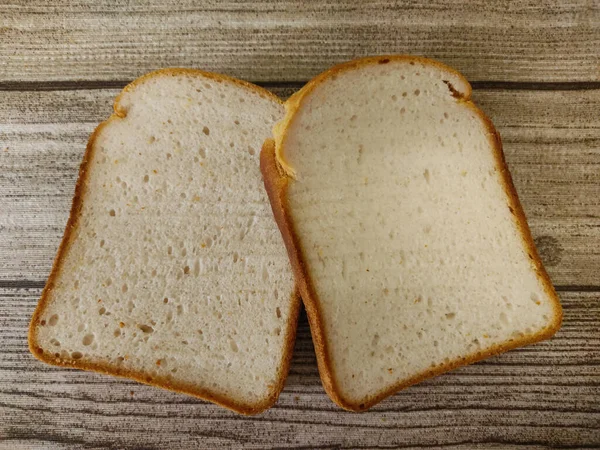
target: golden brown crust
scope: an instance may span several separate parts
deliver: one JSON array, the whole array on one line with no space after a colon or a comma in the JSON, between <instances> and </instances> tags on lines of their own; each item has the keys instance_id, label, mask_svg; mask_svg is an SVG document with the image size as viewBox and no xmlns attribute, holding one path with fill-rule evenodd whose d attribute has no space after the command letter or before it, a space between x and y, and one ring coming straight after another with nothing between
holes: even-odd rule
<instances>
[{"instance_id":1,"label":"golden brown crust","mask_svg":"<svg viewBox=\"0 0 600 450\"><path fill-rule=\"evenodd\" d=\"M300 298L296 288L291 294L291 313L285 333L285 349L278 371L278 380L270 394L263 402L253 405L242 404L233 398L229 398L191 384L175 382L166 377L152 377L140 371L129 370L107 362L89 362L82 360L68 360L57 358L39 347L36 334L43 314L48 304L49 294L54 287L54 283L61 271L62 265L72 241L72 231L77 228L82 205L84 200L89 167L89 163L93 158L96 138L104 127L112 121L125 117L126 113L119 104L122 95L148 79L160 76L172 76L181 75L206 77L222 82L228 82L252 90L264 98L269 98L281 104L282 102L278 97L261 87L223 75L192 69L171 68L152 72L137 79L124 88L114 102L114 114L96 128L89 139L80 168L71 209L64 235L55 258L51 272L30 323L28 338L29 348L32 354L41 361L58 366L79 369L128 378L146 384L189 395L212 402L242 414L248 415L260 413L274 404L283 388L290 364L294 346L300 305Z\"/></svg>"},{"instance_id":2,"label":"golden brown crust","mask_svg":"<svg viewBox=\"0 0 600 450\"><path fill-rule=\"evenodd\" d=\"M411 385L461 366L466 365L497 354L551 337L559 328L562 321L562 311L558 297L542 264L536 249L523 211L506 164L499 135L488 118L475 105L470 99L471 87L467 80L459 73L441 63L424 58L404 55L387 55L365 58L338 65L319 75L286 101L286 117L274 127L274 140L266 140L261 153L261 168L275 217L285 241L310 324L321 378L326 391L333 401L343 408L352 411L364 411L390 395ZM329 353L323 318L318 297L307 269L301 245L295 229L286 194L288 183L293 182L294 172L282 158L286 135L296 112L302 105L304 99L316 86L331 77L342 72L359 68L371 64L383 64L392 61L412 61L434 66L464 81L467 91L460 94L451 84L447 83L451 94L460 102L477 114L487 128L501 178L515 222L521 233L524 246L547 293L553 303L554 317L552 323L540 332L494 346L484 351L475 353L454 361L436 366L422 373L401 382L377 394L363 403L358 404L344 398L337 384L334 370Z\"/></svg>"},{"instance_id":3,"label":"golden brown crust","mask_svg":"<svg viewBox=\"0 0 600 450\"><path fill-rule=\"evenodd\" d=\"M275 218L281 232L290 260L296 281L296 285L302 298L308 317L320 375L324 387L330 397L341 406L345 407L342 398L338 396L338 390L336 386L325 338L323 319L318 302L314 300L318 297L310 280L305 262L301 252L301 248L289 211L286 194L289 178L285 176L282 168L278 165L275 152L275 142L271 139L266 139L260 154L260 165L266 188Z\"/></svg>"}]
</instances>

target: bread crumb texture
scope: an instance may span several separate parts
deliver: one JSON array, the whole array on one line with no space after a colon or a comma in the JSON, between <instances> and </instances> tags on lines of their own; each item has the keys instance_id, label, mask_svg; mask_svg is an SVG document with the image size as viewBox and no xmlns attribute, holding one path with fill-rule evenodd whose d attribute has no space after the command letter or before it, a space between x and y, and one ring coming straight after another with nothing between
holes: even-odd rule
<instances>
[{"instance_id":1,"label":"bread crumb texture","mask_svg":"<svg viewBox=\"0 0 600 450\"><path fill-rule=\"evenodd\" d=\"M87 172L83 180L81 209L54 278L32 332L35 351L51 362L96 365L122 374L131 371L145 374L147 383L155 379L222 398L234 399L241 405L255 405L273 395L273 387L280 385L280 369L288 351L286 332L289 320L295 316L291 299L293 281L285 249L271 212L261 178L257 151L277 120L283 115L283 106L272 97L228 81L187 73L166 73L144 78L121 94L115 108L118 114L100 127L88 153Z\"/></svg>"}]
</instances>

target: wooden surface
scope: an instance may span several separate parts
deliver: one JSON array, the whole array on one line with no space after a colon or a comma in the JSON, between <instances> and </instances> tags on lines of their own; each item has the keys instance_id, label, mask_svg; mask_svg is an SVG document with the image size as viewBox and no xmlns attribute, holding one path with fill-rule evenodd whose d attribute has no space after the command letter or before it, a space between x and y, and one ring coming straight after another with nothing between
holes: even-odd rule
<instances>
[{"instance_id":1,"label":"wooden surface","mask_svg":"<svg viewBox=\"0 0 600 450\"><path fill-rule=\"evenodd\" d=\"M283 2L110 1L88 2L6 0L0 2L0 449L111 448L144 449L231 448L549 448L600 448L600 5L596 0L529 2L331 2L327 1ZM127 82L151 69L175 65L215 70L259 82L285 98L311 76L337 62L360 55L396 52L423 54L450 63L473 80L475 100L492 119L502 135L506 157L543 260L562 299L565 312L564 325L554 339L496 357L406 389L363 414L344 413L330 401L321 388L306 319L302 316L293 363L286 387L274 409L248 419L196 399L110 377L46 366L29 355L26 342L27 324L45 282L66 221L79 163L90 131L111 112L112 99Z\"/></svg>"},{"instance_id":2,"label":"wooden surface","mask_svg":"<svg viewBox=\"0 0 600 450\"><path fill-rule=\"evenodd\" d=\"M548 81L598 81L600 11L597 0L543 1L531 0L519 1L457 0L410 1L256 0L237 1L157 0L134 2L123 0L80 1L56 0L3 0L0 8L0 56L6 64L0 79L16 82L58 80L128 80L144 72L164 66L196 66L237 76L253 81L304 81L336 63L361 56L385 53L409 53L426 55L450 64L474 80Z\"/></svg>"}]
</instances>

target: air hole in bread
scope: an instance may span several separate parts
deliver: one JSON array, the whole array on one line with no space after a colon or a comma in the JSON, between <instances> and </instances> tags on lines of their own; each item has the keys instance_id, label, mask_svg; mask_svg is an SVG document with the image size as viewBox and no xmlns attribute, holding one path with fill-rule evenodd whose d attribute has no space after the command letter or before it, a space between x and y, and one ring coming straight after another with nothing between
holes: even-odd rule
<instances>
[{"instance_id":1,"label":"air hole in bread","mask_svg":"<svg viewBox=\"0 0 600 450\"><path fill-rule=\"evenodd\" d=\"M105 307L101 307L100 309L99 307L98 314L100 315L104 315L106 313L106 309Z\"/></svg>"},{"instance_id":2,"label":"air hole in bread","mask_svg":"<svg viewBox=\"0 0 600 450\"><path fill-rule=\"evenodd\" d=\"M60 341L56 340L58 339L52 338L50 341L51 344L55 346L60 347Z\"/></svg>"},{"instance_id":3,"label":"air hole in bread","mask_svg":"<svg viewBox=\"0 0 600 450\"><path fill-rule=\"evenodd\" d=\"M137 327L138 328L144 333L153 333L154 331L154 330L151 326L144 324L138 324Z\"/></svg>"},{"instance_id":4,"label":"air hole in bread","mask_svg":"<svg viewBox=\"0 0 600 450\"><path fill-rule=\"evenodd\" d=\"M149 180L149 175L146 174L143 178L143 182L147 183Z\"/></svg>"},{"instance_id":5,"label":"air hole in bread","mask_svg":"<svg viewBox=\"0 0 600 450\"><path fill-rule=\"evenodd\" d=\"M113 217L117 214L116 213L114 209L112 209L109 211L109 215Z\"/></svg>"},{"instance_id":6,"label":"air hole in bread","mask_svg":"<svg viewBox=\"0 0 600 450\"><path fill-rule=\"evenodd\" d=\"M71 358L75 359L76 360L81 359L83 356L84 355L80 352L76 351L71 353Z\"/></svg>"},{"instance_id":7,"label":"air hole in bread","mask_svg":"<svg viewBox=\"0 0 600 450\"><path fill-rule=\"evenodd\" d=\"M94 340L94 335L92 334L88 334L84 336L82 340L82 344L85 346L88 346L92 344Z\"/></svg>"},{"instance_id":8,"label":"air hole in bread","mask_svg":"<svg viewBox=\"0 0 600 450\"><path fill-rule=\"evenodd\" d=\"M209 134L210 136L210 129L206 126L204 126L202 131L203 131L204 134L208 136Z\"/></svg>"},{"instance_id":9,"label":"air hole in bread","mask_svg":"<svg viewBox=\"0 0 600 450\"><path fill-rule=\"evenodd\" d=\"M248 153L253 156L254 154L255 156L256 151L255 153L255 149L250 146L248 148Z\"/></svg>"},{"instance_id":10,"label":"air hole in bread","mask_svg":"<svg viewBox=\"0 0 600 450\"><path fill-rule=\"evenodd\" d=\"M170 255L172 255L172 246L168 246L167 250L167 254Z\"/></svg>"},{"instance_id":11,"label":"air hole in bread","mask_svg":"<svg viewBox=\"0 0 600 450\"><path fill-rule=\"evenodd\" d=\"M48 325L53 326L55 326L57 323L59 319L59 316L56 314L55 314L51 316L48 321Z\"/></svg>"},{"instance_id":12,"label":"air hole in bread","mask_svg":"<svg viewBox=\"0 0 600 450\"><path fill-rule=\"evenodd\" d=\"M376 333L373 337L371 342L372 346L377 346L378 342L379 342L380 338L379 334Z\"/></svg>"},{"instance_id":13,"label":"air hole in bread","mask_svg":"<svg viewBox=\"0 0 600 450\"><path fill-rule=\"evenodd\" d=\"M430 173L428 169L425 169L424 173L423 174L424 177L427 183L431 182L430 181Z\"/></svg>"}]
</instances>

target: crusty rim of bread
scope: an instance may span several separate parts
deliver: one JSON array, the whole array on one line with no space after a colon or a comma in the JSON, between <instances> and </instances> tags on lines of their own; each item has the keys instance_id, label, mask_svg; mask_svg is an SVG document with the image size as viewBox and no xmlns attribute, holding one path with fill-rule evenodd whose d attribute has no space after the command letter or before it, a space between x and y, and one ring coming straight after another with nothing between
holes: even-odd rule
<instances>
[{"instance_id":1,"label":"crusty rim of bread","mask_svg":"<svg viewBox=\"0 0 600 450\"><path fill-rule=\"evenodd\" d=\"M324 388L332 400L343 408L352 411L363 411L402 389L431 377L506 351L551 337L560 327L562 320L562 310L558 297L538 255L523 211L506 164L499 135L489 118L470 100L471 86L461 74L439 62L420 57L405 55L383 55L359 59L338 65L317 76L287 100L285 118L273 128L274 139L269 139L264 143L261 153L261 168L272 207L292 263L297 285L306 309L316 353L319 370ZM467 88L465 93L459 92L447 81L450 94L459 102L477 114L487 128L507 199L508 206L520 231L523 243L548 296L552 302L554 317L551 324L539 332L494 346L484 351L474 353L462 358L442 364L396 384L376 394L364 403L357 404L344 398L338 386L330 356L319 299L311 279L289 207L286 193L288 184L294 180L294 171L282 158L286 137L296 113L302 106L304 99L315 87L339 73L374 64L385 64L391 61L416 62L434 66L463 81Z\"/></svg>"},{"instance_id":2,"label":"crusty rim of bread","mask_svg":"<svg viewBox=\"0 0 600 450\"><path fill-rule=\"evenodd\" d=\"M49 294L54 287L54 283L62 268L63 261L72 242L72 230L77 227L87 184L88 166L95 150L95 140L102 128L112 121L126 117L127 111L121 107L120 102L122 95L148 80L155 77L184 75L192 77L204 77L220 82L226 82L242 87L259 94L262 98L269 98L281 104L282 100L271 92L253 84L223 75L194 69L178 68L169 68L150 72L127 85L114 101L114 113L105 121L99 124L90 137L80 167L70 214L66 226L64 235L60 245L48 279L30 323L28 337L29 349L37 359L53 365L102 373L131 379L146 384L189 395L212 402L245 415L257 414L267 409L276 402L283 387L288 373L294 347L300 303L300 298L296 288L291 294L291 312L286 331L284 353L277 372L278 379L267 398L262 402L252 405L242 403L233 398L214 393L209 389L200 388L191 383L174 382L165 377L152 377L142 371L130 370L116 366L108 362L89 362L78 360L64 360L44 351L37 344L37 331L48 302Z\"/></svg>"}]
</instances>

